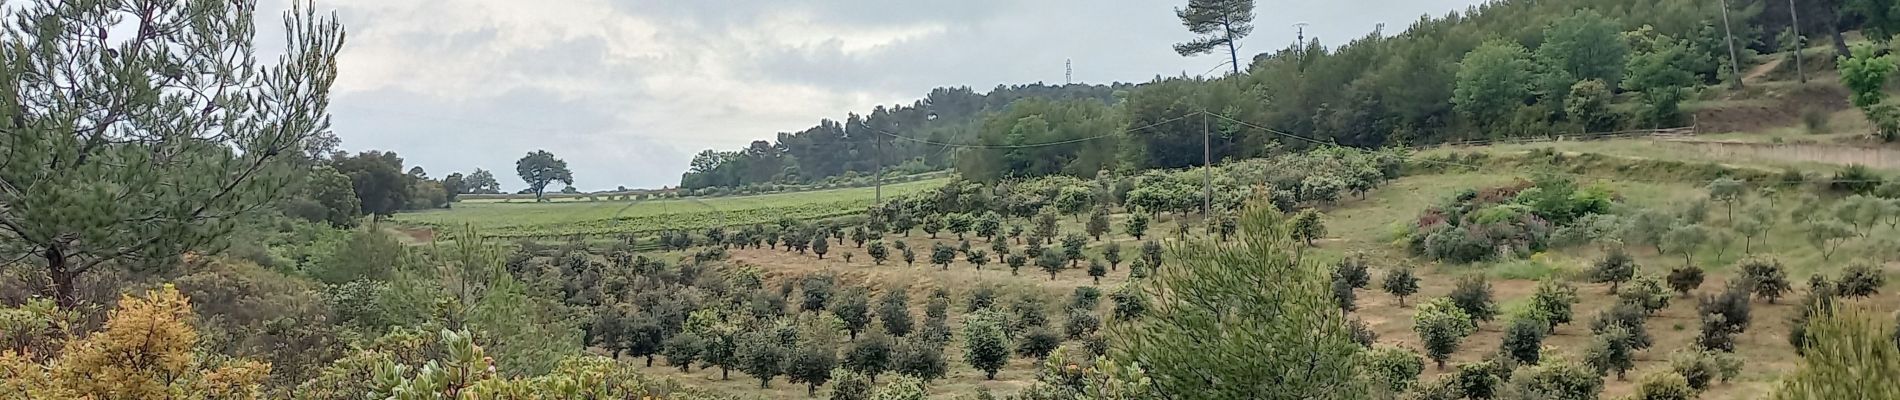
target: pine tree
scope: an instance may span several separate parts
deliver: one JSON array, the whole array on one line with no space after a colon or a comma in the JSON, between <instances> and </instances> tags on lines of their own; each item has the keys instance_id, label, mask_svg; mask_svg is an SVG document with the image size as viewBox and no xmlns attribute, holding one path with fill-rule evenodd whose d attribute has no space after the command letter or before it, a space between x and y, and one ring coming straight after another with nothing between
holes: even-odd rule
<instances>
[{"instance_id":1,"label":"pine tree","mask_svg":"<svg viewBox=\"0 0 1900 400\"><path fill-rule=\"evenodd\" d=\"M34 254L38 260L21 265L43 266L52 299L64 309L78 305L77 282L96 269L141 265L172 266L179 255L213 249L242 222L261 216L273 204L296 196L291 185L319 155L306 152L334 141L326 108L344 35L342 25L301 5L284 13L285 52L272 63L253 54L255 0L191 4L136 2L55 2L9 5L1 16L7 23L4 101L0 101L0 145L6 155L0 161L0 219L11 260L14 254ZM376 164L396 160L387 168L369 168L386 184L358 186L360 207L380 217L406 206L411 189L394 153L376 153L362 161Z\"/></svg>"}]
</instances>

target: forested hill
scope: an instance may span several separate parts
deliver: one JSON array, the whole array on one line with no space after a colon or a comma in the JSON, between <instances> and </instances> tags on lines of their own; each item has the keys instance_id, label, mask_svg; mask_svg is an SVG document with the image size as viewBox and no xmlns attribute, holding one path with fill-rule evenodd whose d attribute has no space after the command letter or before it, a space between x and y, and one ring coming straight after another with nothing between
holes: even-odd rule
<instances>
[{"instance_id":1,"label":"forested hill","mask_svg":"<svg viewBox=\"0 0 1900 400\"><path fill-rule=\"evenodd\" d=\"M879 106L864 115L850 113L842 120L824 119L815 126L797 132L779 133L775 141L757 140L738 150L728 151L704 150L691 161L691 170L682 176L681 187L691 189L719 186L728 187L774 183L791 184L818 182L830 177L869 175L876 169L877 137L883 131L883 162L887 172L912 173L948 168L952 154L943 147L928 143L969 143L986 115L1005 109L1019 99L1051 99L1112 104L1116 92L1133 86L1126 84L1095 85L1083 84L1051 85L1037 83L1025 85L999 86L984 94L967 87L936 88L923 98L909 105Z\"/></svg>"},{"instance_id":2,"label":"forested hill","mask_svg":"<svg viewBox=\"0 0 1900 400\"><path fill-rule=\"evenodd\" d=\"M867 174L875 167L870 134L860 134L857 119L907 138L887 142L886 165L904 164L903 172L953 165L967 178L983 179L1054 174L1093 176L1097 171L1181 167L1201 164L1201 118L1182 118L1204 109L1233 119L1214 119L1212 149L1215 160L1259 156L1278 142L1293 148L1309 142L1272 134L1269 130L1352 146L1419 144L1473 138L1582 132L1683 125L1677 104L1719 91L1716 85L1731 77L1729 49L1724 41L1723 2L1695 0L1504 0L1414 21L1400 33L1378 31L1329 49L1317 41L1257 55L1242 73L1218 78L1172 77L1135 85L1000 88L986 96L963 89L940 89L913 105L820 125L796 134L781 134L777 142L758 141L741 151L701 153L681 182L687 188L815 181L850 173ZM1788 2L1780 0L1728 0L1728 14L1741 70L1794 43ZM1893 32L1891 18L1872 0L1797 1L1801 32L1811 44L1841 43L1841 31Z\"/></svg>"}]
</instances>

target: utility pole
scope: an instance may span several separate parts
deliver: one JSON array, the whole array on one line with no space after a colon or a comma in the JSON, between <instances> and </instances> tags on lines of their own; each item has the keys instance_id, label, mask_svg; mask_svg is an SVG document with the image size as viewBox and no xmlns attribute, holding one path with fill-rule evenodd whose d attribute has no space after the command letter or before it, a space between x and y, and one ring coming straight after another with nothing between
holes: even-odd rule
<instances>
[{"instance_id":1,"label":"utility pole","mask_svg":"<svg viewBox=\"0 0 1900 400\"><path fill-rule=\"evenodd\" d=\"M882 171L882 160L883 156L882 149L882 134L878 133L874 139L876 158L876 170L874 173L875 199L875 206L883 206L881 193L882 183L881 179Z\"/></svg>"},{"instance_id":2,"label":"utility pole","mask_svg":"<svg viewBox=\"0 0 1900 400\"><path fill-rule=\"evenodd\" d=\"M1794 0L1789 0L1790 13L1791 23L1790 28L1794 34L1793 36L1794 44L1794 59L1796 64L1798 79L1800 83L1806 83L1806 78L1804 68L1801 57L1802 53L1805 48L1805 38L1799 25L1798 14Z\"/></svg>"},{"instance_id":3,"label":"utility pole","mask_svg":"<svg viewBox=\"0 0 1900 400\"><path fill-rule=\"evenodd\" d=\"M1200 111L1203 121L1203 142L1204 158L1203 162L1204 178L1204 193L1202 215L1202 220L1205 225L1211 214L1211 198L1212 194L1211 181L1211 137L1208 124L1208 115L1206 110Z\"/></svg>"},{"instance_id":4,"label":"utility pole","mask_svg":"<svg viewBox=\"0 0 1900 400\"><path fill-rule=\"evenodd\" d=\"M1725 34L1725 41L1727 45L1730 58L1731 69L1731 73L1734 79L1732 84L1734 88L1739 89L1743 87L1742 77L1739 72L1739 60L1734 45L1730 26L1728 5L1727 0L1722 0L1721 3Z\"/></svg>"},{"instance_id":5,"label":"utility pole","mask_svg":"<svg viewBox=\"0 0 1900 400\"><path fill-rule=\"evenodd\" d=\"M1304 51L1306 47L1306 44L1304 36L1304 27L1310 24L1302 21L1293 25L1296 27L1296 43L1293 49L1300 62L1304 62Z\"/></svg>"},{"instance_id":6,"label":"utility pole","mask_svg":"<svg viewBox=\"0 0 1900 400\"><path fill-rule=\"evenodd\" d=\"M864 121L860 121L860 125L867 131L870 131L874 138L874 158L875 168L874 175L875 197L874 207L880 207L883 205L882 198L882 160L883 156L882 149L882 137L886 132L873 128Z\"/></svg>"}]
</instances>

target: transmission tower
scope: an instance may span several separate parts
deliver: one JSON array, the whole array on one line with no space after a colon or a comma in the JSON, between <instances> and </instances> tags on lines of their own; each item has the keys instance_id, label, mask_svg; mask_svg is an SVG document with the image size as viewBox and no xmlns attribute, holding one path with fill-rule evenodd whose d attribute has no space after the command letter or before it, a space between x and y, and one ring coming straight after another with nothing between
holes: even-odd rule
<instances>
[{"instance_id":1,"label":"transmission tower","mask_svg":"<svg viewBox=\"0 0 1900 400\"><path fill-rule=\"evenodd\" d=\"M1073 72L1072 63L1072 59L1065 59L1065 85L1072 84L1072 76Z\"/></svg>"}]
</instances>

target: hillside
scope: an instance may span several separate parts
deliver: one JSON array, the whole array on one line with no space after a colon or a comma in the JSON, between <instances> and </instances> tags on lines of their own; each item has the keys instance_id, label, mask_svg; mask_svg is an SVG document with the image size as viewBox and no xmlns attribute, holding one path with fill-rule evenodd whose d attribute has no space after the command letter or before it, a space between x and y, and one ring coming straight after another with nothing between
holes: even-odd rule
<instances>
[{"instance_id":1,"label":"hillside","mask_svg":"<svg viewBox=\"0 0 1900 400\"><path fill-rule=\"evenodd\" d=\"M1788 28L1788 4L1761 0L1736 1L1727 15L1712 3L1689 1L1574 0L1570 1L1500 1L1407 22L1401 32L1377 31L1339 46L1322 46L1316 41L1255 54L1245 74L1226 77L1159 77L1146 83L1080 87L1088 90L1041 91L999 87L974 106L967 89L939 89L909 107L873 110L866 120L890 121L853 132L858 122L827 122L812 130L754 143L736 152L703 152L683 182L687 187L752 185L787 180L816 180L847 173L867 175L875 164L869 142L889 141L883 165L890 168L920 157L919 168L955 167L969 177L1019 177L1058 173L1086 177L1103 170L1130 171L1200 165L1201 130L1214 130L1213 159L1256 157L1269 144L1298 148L1305 144L1273 138L1269 129L1350 146L1421 145L1452 141L1696 125L1702 116L1676 112L1680 98L1645 94L1693 90L1703 97L1723 95L1702 89L1730 79L1722 18L1730 18L1744 67L1750 80L1790 80L1794 62L1783 63L1783 31ZM1835 51L1816 45L1802 64L1813 74L1832 70L1832 54L1845 50L1844 30L1825 16L1846 13L1823 3L1801 3L1799 13L1813 16L1802 29L1818 38L1831 31ZM841 153L810 155L820 138L843 138L858 156L837 167L813 164L836 163ZM1258 126L1204 126L1189 115L1204 110L1239 117ZM1770 108L1747 112L1779 123L1791 120L1802 110ZM1005 159L1052 159L1053 165L1030 171ZM1107 112L1075 110L1107 103ZM1645 65L1666 65L1675 70L1634 69ZM1578 91L1575 85L1587 81L1602 85ZM795 169L778 159L789 156L799 160ZM1079 143L1088 145L1028 146L1034 144ZM1728 126L1702 124L1720 133ZM938 123L919 117L944 115ZM1026 116L1040 119L1023 126Z\"/></svg>"},{"instance_id":2,"label":"hillside","mask_svg":"<svg viewBox=\"0 0 1900 400\"><path fill-rule=\"evenodd\" d=\"M830 398L844 400L995 399L1838 399L1900 396L1900 293L1889 283L1900 273L1900 107L1887 86L1900 67L1900 19L1874 1L1808 2L1791 11L1772 1L1608 0L1500 0L1326 48L1316 41L1260 54L1224 77L1163 77L1141 84L942 88L914 104L879 109L697 158L678 190L580 194L566 160L540 149L517 160L514 171L530 188L505 196L489 170L435 177L389 150L338 151L326 111L345 32L334 17L297 7L285 15L287 49L276 65L254 65L252 2L46 2L0 8L0 93L0 189L0 392L23 399L633 399ZM1174 15L1198 38L1173 48L1236 58L1255 6L1247 0L1192 0ZM1782 32L1784 12L1802 12L1813 25ZM149 28L117 39L128 20Z\"/></svg>"}]
</instances>

